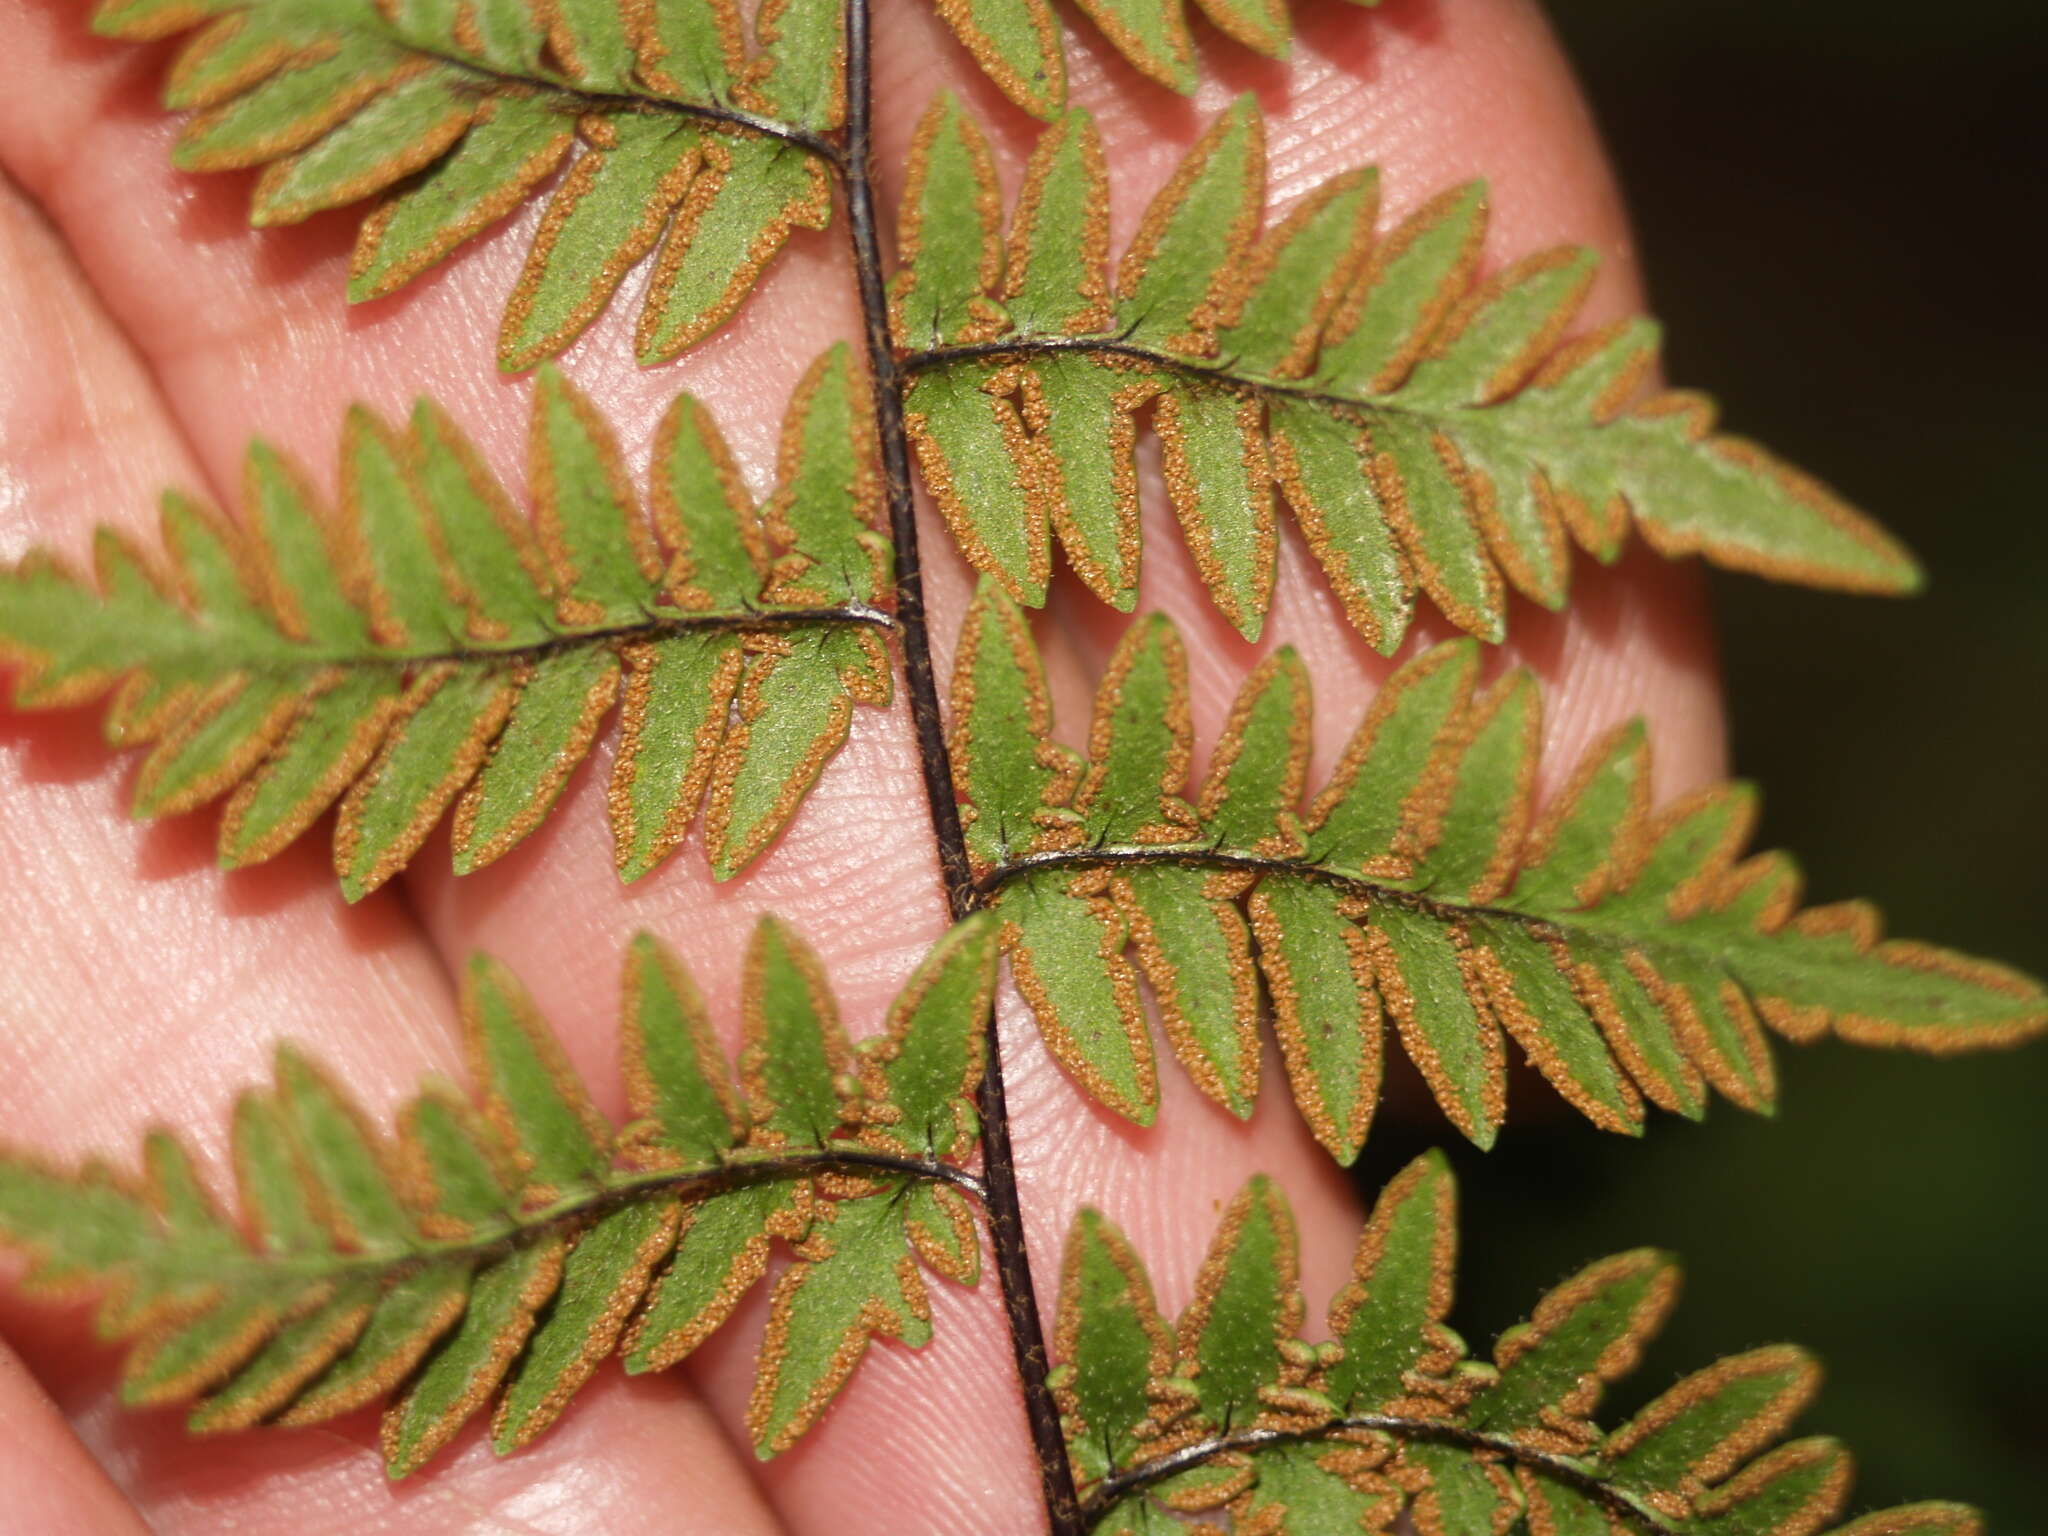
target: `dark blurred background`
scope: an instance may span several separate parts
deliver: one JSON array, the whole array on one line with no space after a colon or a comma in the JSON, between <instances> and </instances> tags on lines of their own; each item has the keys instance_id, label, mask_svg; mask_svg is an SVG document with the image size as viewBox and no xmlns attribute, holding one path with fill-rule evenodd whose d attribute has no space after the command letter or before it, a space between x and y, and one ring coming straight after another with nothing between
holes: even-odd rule
<instances>
[{"instance_id":1,"label":"dark blurred background","mask_svg":"<svg viewBox=\"0 0 2048 1536\"><path fill-rule=\"evenodd\" d=\"M1932 588L1907 604L1827 597L1726 578L1717 593L1738 771L1766 787L1763 843L1798 850L1815 900L1871 895L1900 934L1951 943L2048 973L2048 305L2041 206L2048 197L2048 9L2035 0L1550 0L1609 140L1632 206L1675 380L1718 395L1732 429L1758 436L1877 514L1924 558ZM1658 1117L1639 1146L1565 1122L1509 1129L1495 1155L1460 1157L1466 1236L1458 1322L1477 1342L1522 1315L1537 1291L1590 1258L1646 1242L1678 1250L1687 1266L1681 1309L1615 1407L1624 1410L1717 1354L1783 1338L1816 1348L1830 1368L1823 1396L1802 1427L1843 1435L1858 1453L1857 1508L1938 1495L1980 1504L2001 1536L2048 1531L2048 1049L1932 1062L1835 1045L1782 1049L1780 1117L1766 1121L1718 1103L1701 1126ZM1374 1185L1431 1137L1386 1127L1366 1153Z\"/></svg>"}]
</instances>

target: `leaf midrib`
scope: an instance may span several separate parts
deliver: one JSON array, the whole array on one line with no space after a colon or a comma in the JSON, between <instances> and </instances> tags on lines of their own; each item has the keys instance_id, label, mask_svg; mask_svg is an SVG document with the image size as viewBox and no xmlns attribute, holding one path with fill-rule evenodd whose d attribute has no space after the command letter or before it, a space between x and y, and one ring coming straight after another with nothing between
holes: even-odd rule
<instances>
[{"instance_id":1,"label":"leaf midrib","mask_svg":"<svg viewBox=\"0 0 2048 1536\"><path fill-rule=\"evenodd\" d=\"M1509 905L1449 902L1430 897L1424 888L1387 881L1374 881L1327 866L1298 862L1212 844L1108 845L1027 855L983 874L976 887L991 896L1015 880L1050 869L1088 870L1166 864L1295 879L1337 887L1369 899L1397 905L1447 923L1473 918L1497 918L1555 931L1618 952L1679 953L1744 979L1732 945L1747 937L1771 936L1715 924L1710 933L1703 919L1713 914L1680 921L1703 924L1696 936L1674 926L1647 931L1628 928L1593 909L1564 914L1529 911Z\"/></svg>"},{"instance_id":2,"label":"leaf midrib","mask_svg":"<svg viewBox=\"0 0 2048 1536\"><path fill-rule=\"evenodd\" d=\"M1513 395L1489 405L1415 407L1402 403L1398 391L1391 395L1346 395L1318 389L1307 383L1235 370L1226 362L1207 362L1121 341L1112 336L1084 337L1031 337L908 352L902 366L911 374L942 371L955 364L1050 356L1112 357L1135 362L1188 379L1300 402L1356 417L1393 416L1436 425L1455 424L1457 430L1492 430L1524 447L1531 455L1556 447L1555 437L1513 431L1513 418L1502 414L1521 397ZM1559 423L1558 434L1599 429L1590 421L1582 427Z\"/></svg>"},{"instance_id":3,"label":"leaf midrib","mask_svg":"<svg viewBox=\"0 0 2048 1536\"><path fill-rule=\"evenodd\" d=\"M199 620L181 634L187 643L162 647L154 656L138 657L128 666L166 671L185 667L209 677L235 673L294 674L336 667L405 669L443 663L480 664L542 657L592 644L622 643L683 633L758 632L831 626L896 628L892 614L861 603L825 609L767 607L706 613L648 615L643 623L558 631L544 640L477 641L459 649L376 648L369 651L317 646L238 627L210 626ZM237 645L265 644L263 650L237 650Z\"/></svg>"},{"instance_id":4,"label":"leaf midrib","mask_svg":"<svg viewBox=\"0 0 2048 1536\"><path fill-rule=\"evenodd\" d=\"M813 152L836 166L841 158L838 146L819 135L782 121L733 107L681 101L659 95L592 91L542 68L528 74L508 72L472 58L418 41L377 14L373 8L344 3L335 14L293 15L289 21L309 31L328 29L345 34L375 37L405 51L504 86L539 86L565 99L559 110L570 116L594 110L684 116L785 140ZM312 9L295 0L290 8L275 0L234 8L245 12Z\"/></svg>"},{"instance_id":5,"label":"leaf midrib","mask_svg":"<svg viewBox=\"0 0 2048 1536\"><path fill-rule=\"evenodd\" d=\"M831 1172L873 1173L951 1184L980 1200L983 1186L976 1175L940 1159L901 1156L835 1144L815 1151L762 1153L737 1148L723 1163L681 1171L613 1172L600 1184L580 1188L544 1205L481 1226L460 1238L362 1246L345 1252L266 1252L247 1247L183 1251L174 1233L163 1233L163 1249L156 1262L135 1266L154 1278L222 1280L228 1292L370 1277L392 1280L451 1258L481 1264L559 1230L583 1225L638 1201L672 1195L682 1199L704 1198L750 1185L800 1179Z\"/></svg>"}]
</instances>

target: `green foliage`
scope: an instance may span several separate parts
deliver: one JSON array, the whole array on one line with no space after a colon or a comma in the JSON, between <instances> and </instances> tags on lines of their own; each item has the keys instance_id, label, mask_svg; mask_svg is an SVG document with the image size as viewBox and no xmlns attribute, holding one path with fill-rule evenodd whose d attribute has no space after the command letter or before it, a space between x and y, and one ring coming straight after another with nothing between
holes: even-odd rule
<instances>
[{"instance_id":1,"label":"green foliage","mask_svg":"<svg viewBox=\"0 0 2048 1536\"><path fill-rule=\"evenodd\" d=\"M1058 15L1050 0L936 0L939 12L993 83L1017 106L1043 119L1055 118L1065 102L1065 66ZM1191 94L1201 78L1185 0L1078 0L1079 7L1136 72L1181 94ZM1235 42L1270 58L1285 59L1292 39L1287 0L1197 0L1206 22ZM1350 0L1355 6L1376 7L1380 0Z\"/></svg>"},{"instance_id":2,"label":"green foliage","mask_svg":"<svg viewBox=\"0 0 2048 1536\"><path fill-rule=\"evenodd\" d=\"M241 1219L216 1208L180 1142L163 1132L147 1138L142 1180L122 1179L97 1163L67 1175L18 1152L0 1150L0 1240L29 1254L29 1291L50 1300L97 1293L101 1335L131 1342L120 1393L130 1407L196 1400L188 1422L197 1433L320 1422L397 1394L383 1418L383 1455L393 1478L418 1470L494 1398L493 1446L504 1455L542 1435L611 1353L636 1372L674 1365L712 1333L765 1274L775 1238L795 1255L776 1282L749 1423L764 1457L789 1446L818 1418L877 1332L921 1345L931 1332L919 1264L972 1285L979 1245L948 1163L969 1149L997 956L988 919L961 924L933 949L892 1009L887 1030L856 1049L848 1044L813 955L774 919L763 919L747 956L742 1087L735 1085L694 986L666 948L641 934L626 957L622 1068L635 1120L616 1131L601 1115L519 982L498 962L478 956L464 972L462 1017L481 1108L436 1082L400 1111L395 1139L379 1133L339 1086L288 1047L280 1051L274 1088L245 1094L235 1108L233 1146Z\"/></svg>"},{"instance_id":3,"label":"green foliage","mask_svg":"<svg viewBox=\"0 0 2048 1536\"><path fill-rule=\"evenodd\" d=\"M620 875L636 880L680 845L702 806L713 873L723 880L745 868L779 833L847 734L854 703L886 704L893 674L884 640L891 574L867 467L871 436L864 384L843 347L814 365L790 408L778 493L757 512L707 412L681 395L663 420L644 509L594 408L551 369L536 382L531 447L536 516L529 526L441 410L423 401L403 434L358 407L342 434L340 508L330 512L278 454L259 442L248 456L242 526L174 494L163 505L163 568L105 528L96 539L97 590L41 553L0 574L0 655L22 665L14 696L21 707L71 707L111 694L105 734L116 746L151 746L134 786L137 816L175 815L228 796L219 836L222 865L237 868L278 854L338 801L334 864L352 901L402 869L452 807L455 869L465 874L500 859L547 818L616 704L624 716L609 797Z\"/></svg>"},{"instance_id":4,"label":"green foliage","mask_svg":"<svg viewBox=\"0 0 2048 1536\"><path fill-rule=\"evenodd\" d=\"M557 0L493 5L481 12L412 0L100 0L94 25L103 34L137 40L190 32L164 83L165 106L189 113L172 157L184 171L263 169L252 198L251 224L281 226L376 196L355 247L348 297L357 302L387 297L513 211L561 170L500 329L499 365L524 370L567 347L602 311L629 271L660 246L635 344L644 364L669 359L728 320L794 228L824 229L832 211L829 167L810 135L836 127L845 109L840 6L808 0L769 5L749 31L734 0Z\"/></svg>"},{"instance_id":5,"label":"green foliage","mask_svg":"<svg viewBox=\"0 0 2048 1536\"><path fill-rule=\"evenodd\" d=\"M1141 617L1125 634L1099 687L1085 760L1053 744L1045 682L1020 611L986 578L967 618L953 686L956 769L971 856L1022 990L1053 1053L1094 1098L1145 1124L1156 1106L1150 1030L1136 978L1142 973L1173 1051L1205 1093L1244 1117L1258 1092L1261 977L1295 1098L1318 1139L1342 1162L1357 1156L1378 1094L1384 1029L1391 1024L1453 1124L1484 1147L1506 1113L1506 1033L1568 1101L1605 1129L1637 1132L1644 1100L1697 1117L1709 1086L1746 1108L1769 1109L1775 1082L1764 1025L1796 1041L1833 1033L1860 1043L1942 1052L2012 1043L2048 1028L2048 1002L2038 984L1989 963L1880 935L1877 914L1861 902L1798 910L1799 871L1784 853L1738 858L1756 812L1743 784L1713 786L1653 812L1648 745L1638 723L1609 733L1539 816L1533 795L1542 717L1534 679L1519 669L1482 688L1477 644L1449 641L1404 664L1382 686L1324 788L1305 796L1310 714L1309 680L1291 650L1278 651L1248 677L1200 786L1189 783L1194 745L1181 638L1164 615Z\"/></svg>"},{"instance_id":6,"label":"green foliage","mask_svg":"<svg viewBox=\"0 0 2048 1536\"><path fill-rule=\"evenodd\" d=\"M1592 253L1560 247L1478 280L1487 209L1483 185L1455 188L1380 235L1375 172L1344 172L1307 193L1265 234L1263 122L1249 96L1217 119L1155 199L1112 277L1108 271L1108 180L1095 128L1085 113L1068 113L1041 137L1004 240L995 183L971 123L943 98L927 121L907 195L896 329L916 377L905 402L925 481L969 559L1029 606L1044 602L1054 534L1076 573L1100 598L1126 611L1135 603L1140 541L1134 451L1141 416L1159 440L1167 490L1194 560L1215 603L1247 638L1259 634L1276 575L1279 501L1286 501L1355 629L1389 655L1405 637L1419 589L1457 626L1489 642L1503 638L1509 588L1553 609L1565 604L1572 542L1605 563L1619 557L1631 520L1654 549L1809 585L1892 594L1917 585L1917 569L1894 541L1813 481L1745 441L1713 433L1713 407L1698 395L1643 390L1656 365L1656 327L1638 319L1565 340L1593 278Z\"/></svg>"},{"instance_id":7,"label":"green foliage","mask_svg":"<svg viewBox=\"0 0 2048 1536\"><path fill-rule=\"evenodd\" d=\"M1265 1179L1252 1180L1227 1210L1176 1328L1159 1317L1142 1263L1100 1213L1083 1210L1070 1232L1059 1300L1056 1382L1074 1466L1098 1532L1181 1529L1162 1513L1229 1511L1233 1530L1267 1536L1395 1531L1403 1515L1428 1536L1496 1536L1523 1521L1535 1532L1715 1531L1763 1536L1813 1536L1840 1513L1848 1491L1849 1457L1835 1441L1809 1437L1769 1451L1816 1392L1819 1371L1801 1350L1775 1345L1732 1357L1685 1378L1620 1428L1604 1432L1592 1418L1604 1385L1630 1372L1676 1297L1678 1273L1667 1256L1644 1249L1592 1264L1545 1295L1528 1321L1501 1336L1490 1363L1468 1359L1463 1341L1445 1327L1455 1265L1455 1194L1448 1164L1435 1152L1410 1163L1381 1193L1328 1318L1329 1342L1304 1341L1293 1226L1285 1200ZM1950 1504L1919 1504L1867 1515L1839 1532L1979 1536L1975 1512Z\"/></svg>"},{"instance_id":8,"label":"green foliage","mask_svg":"<svg viewBox=\"0 0 2048 1536\"><path fill-rule=\"evenodd\" d=\"M1093 122L1066 107L1061 25L1048 0L935 0L940 14L1001 92L1047 122L1008 222L982 128L943 96L914 136L887 283L867 219L852 230L874 378L835 347L791 403L774 497L757 509L704 409L681 397L660 427L644 509L595 410L550 369L536 381L530 523L431 404L402 432L351 416L334 512L269 448L251 450L242 524L170 497L159 563L102 531L90 584L41 553L0 574L0 651L28 708L107 702L108 740L143 747L136 814L175 815L223 797L222 864L267 859L336 808L335 864L351 900L395 875L447 815L458 873L494 863L549 816L615 706L623 719L607 799L621 876L652 871L702 817L713 875L734 876L773 842L849 732L854 704L889 702L892 568L880 512L912 520L903 449L983 582L956 653L951 752L974 891L871 1041L851 1045L816 957L770 918L747 951L737 1082L687 975L644 935L627 956L622 1042L631 1124L606 1121L516 979L485 958L466 970L462 1012L482 1106L431 1083L384 1136L338 1086L291 1050L234 1115L238 1217L223 1215L178 1140L149 1136L139 1182L0 1150L0 1237L30 1254L32 1291L96 1295L102 1332L131 1343L122 1395L137 1406L190 1400L195 1431L319 1422L381 1400L391 1475L421 1467L488 1403L499 1453L530 1443L614 1352L635 1373L676 1364L720 1327L781 1255L745 1425L763 1457L794 1444L881 1335L918 1347L932 1332L924 1271L978 1282L972 1155L999 950L1057 1059L1099 1101L1148 1124L1159 1099L1151 1016L1205 1094L1249 1117L1270 1011L1295 1100L1321 1143L1348 1163L1370 1128L1390 1022L1452 1122L1486 1146L1505 1115L1507 1039L1596 1124L1633 1133L1648 1102L1698 1116L1708 1089L1767 1110L1774 1076L1764 1029L1940 1051L2011 1042L2048 1028L2041 987L1996 966L1881 936L1860 903L1798 911L1798 871L1782 854L1737 860L1755 811L1746 787L1716 786L1653 814L1641 729L1611 732L1547 807L1534 802L1542 701L1525 672L1482 686L1471 640L1419 654L1386 682L1325 785L1309 792L1310 680L1286 648L1256 666L1198 783L1182 641L1163 615L1133 624L1102 679L1085 755L1060 745L1023 606L1046 601L1057 545L1087 587L1127 612L1139 588L1141 427L1204 585L1242 635L1257 638L1273 596L1284 501L1359 634L1395 653L1423 595L1470 636L1501 640L1510 591L1561 609L1574 546L1611 563L1634 523L1655 550L1823 587L1895 594L1919 580L1905 551L1821 486L1714 425L1703 398L1655 389L1657 330L1642 319L1570 336L1594 277L1590 252L1544 251L1483 278L1485 187L1455 187L1383 233L1374 171L1333 176L1265 228L1264 125L1249 96L1218 117L1167 182L1112 270L1107 166ZM1612 1433L1591 1414L1671 1306L1677 1276L1660 1253L1622 1253L1557 1286L1482 1364L1447 1327L1455 1241L1450 1174L1432 1154L1381 1195L1321 1344L1305 1342L1293 1216L1263 1177L1231 1203L1181 1315L1169 1325L1135 1250L1098 1212L1080 1212L1066 1250L1048 1383L1092 1529L1157 1536L1220 1510L1244 1533L1814 1536L1843 1504L1847 1457L1821 1438L1770 1449L1816 1388L1811 1361L1777 1345L1691 1375ZM527 370L574 342L645 262L638 359L668 361L731 317L791 234L874 182L841 0L384 0L98 0L103 34L183 40L165 85L182 170L258 170L251 223L283 225L366 200L349 297L385 298L537 195L547 199L498 336L501 368ZM1138 73L1191 93L1198 69L1183 0L1078 0ZM1225 36L1276 58L1289 46L1286 0L1198 0ZM1865 1517L1853 1536L1978 1536L1969 1511L1929 1503ZM1009 1300L1028 1268L1013 1209L991 1223ZM915 547L903 551L909 660L926 654ZM875 442L875 384L900 390L902 441ZM916 723L935 772L930 669L911 666Z\"/></svg>"}]
</instances>

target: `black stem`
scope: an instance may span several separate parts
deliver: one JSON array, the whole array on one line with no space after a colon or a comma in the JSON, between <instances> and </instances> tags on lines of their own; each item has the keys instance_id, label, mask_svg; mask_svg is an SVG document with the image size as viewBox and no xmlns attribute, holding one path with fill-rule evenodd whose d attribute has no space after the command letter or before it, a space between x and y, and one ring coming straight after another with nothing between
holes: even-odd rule
<instances>
[{"instance_id":1,"label":"black stem","mask_svg":"<svg viewBox=\"0 0 2048 1536\"><path fill-rule=\"evenodd\" d=\"M1494 1456L1509 1463L1524 1466L1570 1488L1625 1523L1653 1536L1671 1536L1676 1528L1632 1496L1603 1481L1573 1460L1527 1447L1511 1439L1440 1422L1376 1414L1353 1415L1306 1430L1249 1430L1215 1436L1106 1477L1091 1491L1083 1510L1089 1527L1106 1516L1118 1503L1150 1486L1226 1453L1325 1440L1344 1430L1379 1431L1400 1440L1449 1445Z\"/></svg>"},{"instance_id":2,"label":"black stem","mask_svg":"<svg viewBox=\"0 0 2048 1536\"><path fill-rule=\"evenodd\" d=\"M895 561L896 617L915 738L950 916L956 920L984 904L975 888L954 788L924 600L903 398L908 382L892 339L873 177L871 22L868 0L846 0L847 134L842 168ZM1060 1423L1059 1409L1048 1381L1050 1367L1028 1255L1015 1170L996 1019L990 1010L987 1068L979 1090L985 1216L1043 1495L1050 1536L1084 1536L1086 1529Z\"/></svg>"}]
</instances>

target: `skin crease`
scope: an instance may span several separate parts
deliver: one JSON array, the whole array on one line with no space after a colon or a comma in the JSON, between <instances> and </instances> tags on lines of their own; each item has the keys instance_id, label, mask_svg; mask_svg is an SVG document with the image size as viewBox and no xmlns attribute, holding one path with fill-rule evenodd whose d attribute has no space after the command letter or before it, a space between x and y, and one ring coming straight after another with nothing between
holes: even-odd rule
<instances>
[{"instance_id":1,"label":"skin crease","mask_svg":"<svg viewBox=\"0 0 2048 1536\"><path fill-rule=\"evenodd\" d=\"M303 1042L382 1117L424 1070L459 1071L450 969L477 947L512 958L609 1113L621 1110L614 1062L619 958L628 933L647 926L678 944L732 1048L744 935L764 910L785 916L823 955L851 1033L869 1034L943 919L906 713L867 710L788 834L746 878L715 887L695 845L631 891L610 872L600 772L586 765L552 823L492 870L456 882L441 835L395 887L350 910L337 896L318 834L262 869L223 879L212 867L213 814L139 826L123 811L132 764L99 748L93 714L0 715L0 1118L7 1139L71 1158L101 1149L124 1161L149 1123L186 1129L218 1181L227 1109L283 1037ZM329 489L342 408L358 399L397 419L420 392L436 394L514 486L522 486L528 381L498 375L492 353L501 301L521 261L537 207L394 299L350 310L341 295L354 213L279 232L245 228L248 176L184 177L166 165L175 126L152 102L167 52L95 42L77 0L0 0L0 480L0 558L39 542L82 556L95 520L153 535L155 490L173 483L233 504L246 439L271 438ZM518 1458L497 1462L473 1427L431 1471L393 1489L377 1469L370 1413L317 1430L188 1441L174 1413L126 1414L110 1405L113 1355L91 1343L83 1315L0 1298L0 1328L28 1369L0 1355L0 1508L33 1499L35 1531L581 1531L868 1536L1038 1529L1038 1495L991 1277L974 1293L932 1279L936 1340L923 1352L873 1348L836 1409L800 1447L762 1471L740 1428L762 1308L757 1301L681 1371L630 1382L609 1365L554 1431ZM1302 0L1293 62L1274 66L1200 29L1206 81L1193 104L1142 83L1081 29L1069 39L1073 98L1099 112L1112 161L1118 246L1200 126L1242 89L1256 89L1268 114L1275 207L1344 166L1379 163L1388 219L1481 170L1494 187L1490 265L1568 238L1607 257L1587 325L1641 306L1627 232L1584 108L1533 6L1516 0L1413 0L1372 11ZM1340 1281L1359 1218L1354 1196L1298 1125L1270 1051L1260 1111L1245 1125L1212 1108L1165 1058L1159 1124L1143 1133L1087 1105L1045 1054L1010 998L1004 1059L1042 1304L1051 1308L1060 1239L1077 1204L1099 1205L1134 1238L1170 1311L1183 1304L1221 1205L1253 1170L1269 1171L1294 1200L1312 1320ZM1516 604L1509 648L1548 683L1547 786L1599 730L1638 712L1651 717L1661 797L1722 771L1721 725L1696 572L1633 554L1614 572L1579 562L1568 618ZM610 416L637 472L659 413L681 387L709 401L758 492L767 489L783 399L812 356L856 329L839 228L798 240L736 324L674 365L643 372L630 363L630 296L571 349L564 366ZM1282 640L1302 649L1319 693L1315 775L1325 772L1388 666L1353 639L1292 534L1265 642L1247 647L1215 615L1151 486L1142 605L1176 613L1189 640L1198 738L1207 746L1250 662ZM885 208L918 111L947 82L992 126L1006 188L1013 191L1031 128L975 77L924 5L880 6L877 94ZM1086 689L1124 622L1064 576L1041 623L1065 740L1086 736ZM923 544L942 672L971 582L927 508Z\"/></svg>"}]
</instances>

